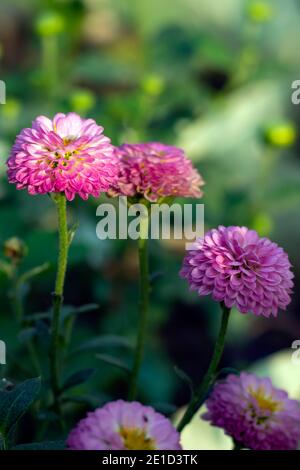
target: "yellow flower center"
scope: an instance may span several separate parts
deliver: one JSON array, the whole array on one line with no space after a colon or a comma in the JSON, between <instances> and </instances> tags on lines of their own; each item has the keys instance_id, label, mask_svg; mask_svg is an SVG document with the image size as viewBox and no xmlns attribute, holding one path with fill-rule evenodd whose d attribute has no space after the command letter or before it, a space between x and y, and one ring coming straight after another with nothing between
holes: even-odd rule
<instances>
[{"instance_id":1,"label":"yellow flower center","mask_svg":"<svg viewBox=\"0 0 300 470\"><path fill-rule=\"evenodd\" d=\"M262 411L268 411L272 413L282 410L283 407L281 402L276 401L272 396L268 396L266 393L265 389L263 387L259 387L257 390L249 389L250 394L255 398L259 407Z\"/></svg>"},{"instance_id":2,"label":"yellow flower center","mask_svg":"<svg viewBox=\"0 0 300 470\"><path fill-rule=\"evenodd\" d=\"M123 440L124 445L127 450L154 450L156 449L155 445L155 441L147 436L145 430L137 428L131 428L121 427L119 432Z\"/></svg>"}]
</instances>

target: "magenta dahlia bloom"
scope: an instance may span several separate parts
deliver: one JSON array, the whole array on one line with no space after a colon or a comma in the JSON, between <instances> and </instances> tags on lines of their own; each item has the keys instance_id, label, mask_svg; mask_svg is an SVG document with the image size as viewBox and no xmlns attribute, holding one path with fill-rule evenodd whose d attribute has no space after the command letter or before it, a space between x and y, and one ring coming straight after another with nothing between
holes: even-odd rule
<instances>
[{"instance_id":1,"label":"magenta dahlia bloom","mask_svg":"<svg viewBox=\"0 0 300 470\"><path fill-rule=\"evenodd\" d=\"M142 144L125 144L116 149L116 154L119 158L121 163L118 182L111 192L112 195L135 196L142 196L151 201L156 201L161 198L169 196L188 197L201 197L202 193L200 188L204 183L201 177L190 161L185 155L183 150L173 146L168 146L161 143L151 142Z\"/></svg>"},{"instance_id":2,"label":"magenta dahlia bloom","mask_svg":"<svg viewBox=\"0 0 300 470\"><path fill-rule=\"evenodd\" d=\"M168 419L155 411L152 407L144 406L137 402L126 402L122 400L118 400L107 404L101 408L97 409L93 412L88 413L87 417L80 421L76 427L71 431L67 440L67 445L70 449L77 450L181 450L179 434Z\"/></svg>"},{"instance_id":3,"label":"magenta dahlia bloom","mask_svg":"<svg viewBox=\"0 0 300 470\"><path fill-rule=\"evenodd\" d=\"M116 183L119 164L118 160L114 155L114 147L110 144L110 139L103 135L103 128L97 125L93 119L83 119L78 115L74 113L65 114L59 113L51 120L44 116L40 116L33 122L32 127L23 129L17 138L7 162L9 182L16 184L18 190L26 188L31 195L58 192L64 192L68 200L73 200L76 194L85 200L90 195L98 197L101 192L106 192L112 185Z\"/></svg>"},{"instance_id":4,"label":"magenta dahlia bloom","mask_svg":"<svg viewBox=\"0 0 300 470\"><path fill-rule=\"evenodd\" d=\"M243 313L251 312L256 315L271 316L276 316L279 308L285 309L290 302L293 283L293 275L288 257L282 248L266 238L260 238L256 232L245 227L232 226L228 227L221 226L208 232L203 238L199 238L188 252L184 260L180 275L188 280L191 290L196 290L200 296L211 295L214 300L225 303L226 307L230 308L236 306L239 311Z\"/></svg>"},{"instance_id":5,"label":"magenta dahlia bloom","mask_svg":"<svg viewBox=\"0 0 300 470\"><path fill-rule=\"evenodd\" d=\"M241 373L241 376L229 375L224 382L217 383L206 403L208 411L203 415L204 419L210 421L212 425L223 428L225 432L245 447L254 450L296 450L300 440L300 402L290 399L285 391L274 387L269 378L260 378L253 374Z\"/></svg>"}]
</instances>

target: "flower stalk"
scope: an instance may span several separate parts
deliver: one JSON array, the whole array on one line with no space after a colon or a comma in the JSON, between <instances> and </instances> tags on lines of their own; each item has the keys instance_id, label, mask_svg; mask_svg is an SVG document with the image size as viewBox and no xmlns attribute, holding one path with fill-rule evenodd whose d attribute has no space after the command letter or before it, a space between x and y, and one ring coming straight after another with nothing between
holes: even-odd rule
<instances>
[{"instance_id":1,"label":"flower stalk","mask_svg":"<svg viewBox=\"0 0 300 470\"><path fill-rule=\"evenodd\" d=\"M57 207L58 220L59 238L59 251L55 289L53 296L53 311L51 333L50 360L50 365L51 385L53 396L53 406L55 411L60 415L61 413L59 396L60 392L60 319L63 300L64 287L67 265L69 243L69 239L67 221L67 207L65 194L57 193L53 198Z\"/></svg>"},{"instance_id":2,"label":"flower stalk","mask_svg":"<svg viewBox=\"0 0 300 470\"><path fill-rule=\"evenodd\" d=\"M221 304L222 308L222 316L221 325L218 337L215 346L213 354L208 370L203 379L200 385L196 390L192 399L188 407L177 428L180 433L184 428L191 420L199 408L205 400L208 392L210 388L214 381L218 366L220 362L223 352L225 344L225 340L229 319L230 314L230 310L223 304Z\"/></svg>"},{"instance_id":3,"label":"flower stalk","mask_svg":"<svg viewBox=\"0 0 300 470\"><path fill-rule=\"evenodd\" d=\"M145 346L149 304L149 269L148 246L148 237L149 219L148 214L141 217L140 228L140 237L138 241L139 269L140 295L139 304L139 312L138 327L137 340L133 367L131 376L128 400L133 400L136 398L139 376L143 358Z\"/></svg>"}]
</instances>

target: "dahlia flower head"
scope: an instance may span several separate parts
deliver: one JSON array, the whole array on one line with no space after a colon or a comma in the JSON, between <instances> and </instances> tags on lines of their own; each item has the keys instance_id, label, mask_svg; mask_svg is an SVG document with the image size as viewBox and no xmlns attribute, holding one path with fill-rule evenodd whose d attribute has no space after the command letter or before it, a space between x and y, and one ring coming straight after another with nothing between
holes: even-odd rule
<instances>
[{"instance_id":1,"label":"dahlia flower head","mask_svg":"<svg viewBox=\"0 0 300 470\"><path fill-rule=\"evenodd\" d=\"M279 309L285 309L290 302L293 284L293 275L288 256L281 247L266 238L260 238L256 232L245 227L230 226L230 227L220 226L216 229L210 230L203 238L199 238L188 252L184 260L180 275L188 281L191 290L197 291L200 296L211 295L215 301L223 302L227 308L235 307L242 313L251 312L255 315L268 317L277 315Z\"/></svg>"},{"instance_id":2,"label":"dahlia flower head","mask_svg":"<svg viewBox=\"0 0 300 470\"><path fill-rule=\"evenodd\" d=\"M67 447L73 450L180 450L180 436L169 420L159 413L155 411L152 407L144 406L138 402L126 402L122 400L118 400L107 404L100 408L88 413L87 417L80 421L67 437Z\"/></svg>"},{"instance_id":3,"label":"dahlia flower head","mask_svg":"<svg viewBox=\"0 0 300 470\"><path fill-rule=\"evenodd\" d=\"M240 376L229 375L224 382L217 383L206 403L207 411L202 417L214 426L223 428L226 434L230 436L241 445L252 450L296 450L300 440L300 402L289 398L286 391L275 388L269 378L260 378L253 374L242 372Z\"/></svg>"},{"instance_id":4,"label":"dahlia flower head","mask_svg":"<svg viewBox=\"0 0 300 470\"><path fill-rule=\"evenodd\" d=\"M110 139L103 134L103 127L97 125L93 119L83 119L75 113L62 114L58 112L52 120L44 116L37 117L32 123L32 127L23 129L17 137L9 158L7 162L9 182L16 184L17 189L27 189L31 195L58 192L64 192L67 200L73 200L76 194L85 200L91 195L97 198L101 192L106 192L112 185L116 183L119 164L118 160L114 155L114 147L110 144Z\"/></svg>"},{"instance_id":5,"label":"dahlia flower head","mask_svg":"<svg viewBox=\"0 0 300 470\"><path fill-rule=\"evenodd\" d=\"M201 176L186 156L182 149L172 146L168 146L161 143L153 142L139 144L124 144L116 148L115 153L120 160L120 171L117 185L110 191L111 195L136 196L140 196L150 201L155 202L162 198L170 196L177 197L190 197L197 198L202 196L201 187L204 183Z\"/></svg>"}]
</instances>

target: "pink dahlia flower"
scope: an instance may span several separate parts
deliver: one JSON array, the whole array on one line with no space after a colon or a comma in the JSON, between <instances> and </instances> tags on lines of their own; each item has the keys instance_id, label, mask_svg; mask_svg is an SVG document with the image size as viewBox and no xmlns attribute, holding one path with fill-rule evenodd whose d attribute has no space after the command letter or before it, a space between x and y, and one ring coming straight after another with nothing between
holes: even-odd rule
<instances>
[{"instance_id":1,"label":"pink dahlia flower","mask_svg":"<svg viewBox=\"0 0 300 470\"><path fill-rule=\"evenodd\" d=\"M116 182L119 164L118 160L114 155L114 149L107 137L103 135L103 128L97 125L93 119L83 119L75 113L63 114L59 113L51 120L44 116L40 116L33 122L32 127L23 129L17 138L7 162L8 168L8 176L10 183L16 184L18 190L27 188L29 193L34 195L55 192L64 192L68 200L73 200L76 194L85 200L90 195L98 197L101 192L106 192Z\"/></svg>"},{"instance_id":2,"label":"pink dahlia flower","mask_svg":"<svg viewBox=\"0 0 300 470\"><path fill-rule=\"evenodd\" d=\"M208 411L203 415L204 419L210 421L212 425L223 428L225 432L245 447L254 450L296 450L300 439L300 402L290 399L285 391L275 388L269 378L260 378L250 373L241 373L241 376L229 375L224 382L217 383L206 403Z\"/></svg>"},{"instance_id":3,"label":"pink dahlia flower","mask_svg":"<svg viewBox=\"0 0 300 470\"><path fill-rule=\"evenodd\" d=\"M211 295L214 300L225 303L227 309L236 306L239 311L243 313L251 312L256 315L271 316L276 316L279 308L286 309L291 299L290 295L293 287L291 267L287 254L276 244L265 238L260 238L256 232L245 227L237 227L233 226L227 227L220 226L208 232L203 238L199 238L188 252L184 260L180 275L188 280L191 290L196 290L200 296Z\"/></svg>"},{"instance_id":4,"label":"pink dahlia flower","mask_svg":"<svg viewBox=\"0 0 300 470\"><path fill-rule=\"evenodd\" d=\"M125 144L116 149L116 155L119 157L121 164L118 184L113 188L112 195L135 196L142 196L151 201L156 201L161 198L169 196L188 197L201 197L202 193L200 188L204 183L201 177L195 168L193 168L191 161L187 158L182 150L173 146L169 146L159 143L152 142L143 144Z\"/></svg>"},{"instance_id":5,"label":"pink dahlia flower","mask_svg":"<svg viewBox=\"0 0 300 470\"><path fill-rule=\"evenodd\" d=\"M93 412L88 413L87 417L79 422L77 426L71 431L67 440L67 445L70 449L77 450L181 450L179 434L168 419L158 413L151 407L144 406L137 402L126 402L122 400L118 400L107 404L101 408L97 409Z\"/></svg>"}]
</instances>

